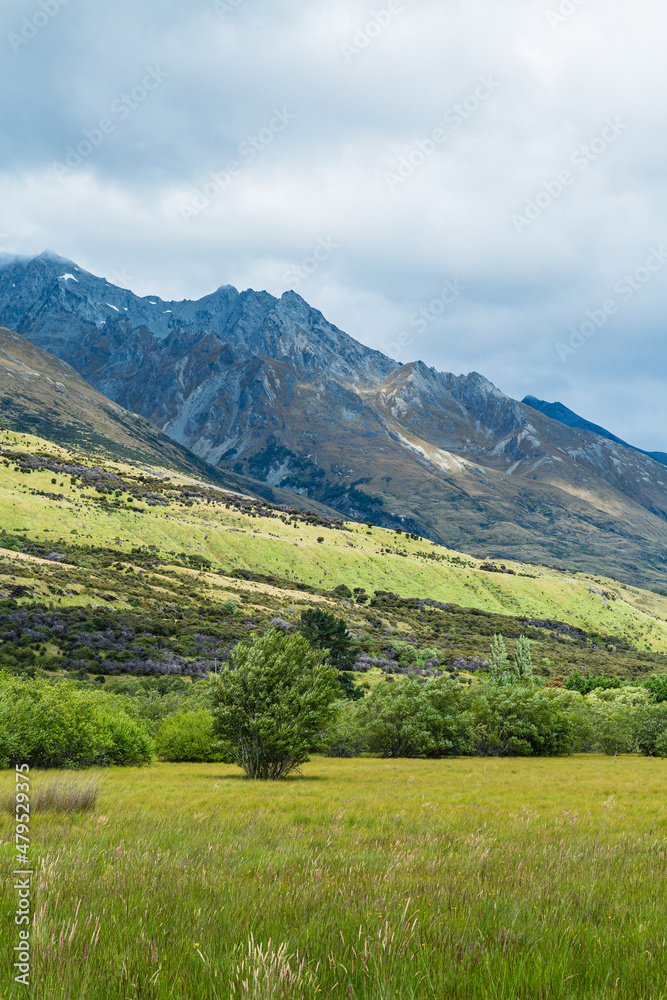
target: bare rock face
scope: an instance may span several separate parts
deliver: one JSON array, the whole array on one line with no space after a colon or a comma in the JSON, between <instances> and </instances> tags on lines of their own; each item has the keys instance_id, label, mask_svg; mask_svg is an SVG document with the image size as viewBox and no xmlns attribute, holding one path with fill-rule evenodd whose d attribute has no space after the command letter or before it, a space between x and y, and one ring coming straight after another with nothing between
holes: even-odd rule
<instances>
[{"instance_id":1,"label":"bare rock face","mask_svg":"<svg viewBox=\"0 0 667 1000\"><path fill-rule=\"evenodd\" d=\"M667 471L653 458L586 427L569 426L534 407L509 398L477 372L462 376L439 372L418 361L403 365L367 348L332 325L293 291L277 299L267 293L224 286L198 301L164 301L152 295L141 298L47 252L33 259L0 257L0 322L66 362L106 397L139 414L212 466L335 508L345 516L407 531L482 556L561 564L651 586L667 584Z\"/></svg>"}]
</instances>

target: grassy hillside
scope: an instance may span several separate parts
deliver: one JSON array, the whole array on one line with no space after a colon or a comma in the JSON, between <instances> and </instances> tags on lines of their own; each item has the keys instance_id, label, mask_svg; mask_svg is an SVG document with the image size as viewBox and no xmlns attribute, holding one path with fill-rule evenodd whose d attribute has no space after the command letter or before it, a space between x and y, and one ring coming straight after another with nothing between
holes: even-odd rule
<instances>
[{"instance_id":1,"label":"grassy hillside","mask_svg":"<svg viewBox=\"0 0 667 1000\"><path fill-rule=\"evenodd\" d=\"M303 607L319 601L345 618L356 637L359 652L377 656L396 639L438 650L442 661L488 654L491 636L498 631L511 640L525 634L534 640L537 670L547 677L574 669L633 677L664 669L667 646L667 598L605 579L516 563L490 563L453 552L421 539L357 523L345 524L239 496L182 475L114 462L96 462L42 439L7 431L0 433L0 601L5 612L37 607L68 625L70 639L64 644L50 634L5 638L0 649L21 660L21 649L33 650L35 664L54 667L57 655L98 664L121 652L121 659L174 655L211 660L225 654L231 643L266 627L276 617L294 623ZM72 641L77 631L85 634L113 632L112 650L91 640ZM363 590L360 604L334 589ZM136 638L122 642L117 636L129 626ZM445 606L423 605L424 598Z\"/></svg>"}]
</instances>

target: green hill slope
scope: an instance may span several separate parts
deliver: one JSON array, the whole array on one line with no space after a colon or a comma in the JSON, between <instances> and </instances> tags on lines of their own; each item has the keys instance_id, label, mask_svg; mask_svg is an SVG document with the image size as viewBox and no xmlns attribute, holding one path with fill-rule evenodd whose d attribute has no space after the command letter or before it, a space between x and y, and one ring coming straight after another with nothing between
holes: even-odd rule
<instances>
[{"instance_id":1,"label":"green hill slope","mask_svg":"<svg viewBox=\"0 0 667 1000\"><path fill-rule=\"evenodd\" d=\"M112 631L132 618L134 632L151 636L137 645L135 657L171 649L185 656L218 656L230 643L265 627L275 617L294 623L303 603L322 602L346 618L359 643L359 651L376 656L396 638L439 650L442 659L487 654L491 635L499 631L511 639L523 634L535 639L544 676L574 668L637 675L661 668L667 647L667 598L606 579L516 563L492 564L447 550L422 539L356 523L338 524L318 516L273 509L260 500L244 498L191 478L115 462L94 462L42 439L5 431L0 438L0 595L5 610L40 606L63 614L81 610ZM51 639L40 644L39 635L29 644L46 658L59 653ZM369 600L361 605L343 595L363 587ZM169 644L183 627L193 641ZM194 640L205 633L210 640Z\"/></svg>"}]
</instances>

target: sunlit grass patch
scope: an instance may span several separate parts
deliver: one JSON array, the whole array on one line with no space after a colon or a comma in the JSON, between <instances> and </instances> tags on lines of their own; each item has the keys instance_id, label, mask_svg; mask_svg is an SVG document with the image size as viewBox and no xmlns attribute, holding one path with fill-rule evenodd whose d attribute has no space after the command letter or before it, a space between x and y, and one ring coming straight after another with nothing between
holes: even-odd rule
<instances>
[{"instance_id":1,"label":"sunlit grass patch","mask_svg":"<svg viewBox=\"0 0 667 1000\"><path fill-rule=\"evenodd\" d=\"M316 759L303 768L303 777L270 784L246 781L235 768L222 764L155 765L151 768L110 770L92 812L37 813L31 822L36 864L35 978L46 997L97 1000L263 997L402 998L476 1000L582 1000L661 1000L667 996L665 931L667 824L667 763L657 759L588 756L561 759L343 760ZM13 1000L8 950L0 970L3 1000ZM6 813L0 829L6 842L12 826ZM9 789L14 775L4 775L2 785ZM12 881L5 879L6 908Z\"/></svg>"}]
</instances>

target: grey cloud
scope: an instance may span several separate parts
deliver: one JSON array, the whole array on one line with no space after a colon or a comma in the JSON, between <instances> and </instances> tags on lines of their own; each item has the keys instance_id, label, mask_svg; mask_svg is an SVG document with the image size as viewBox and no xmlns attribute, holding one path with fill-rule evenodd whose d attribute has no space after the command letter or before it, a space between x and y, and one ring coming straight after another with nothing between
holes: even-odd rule
<instances>
[{"instance_id":1,"label":"grey cloud","mask_svg":"<svg viewBox=\"0 0 667 1000\"><path fill-rule=\"evenodd\" d=\"M196 297L226 282L283 292L286 277L322 238L341 244L298 288L337 325L374 347L385 348L407 329L412 336L400 356L454 371L480 370L511 394L556 398L646 448L664 448L667 407L659 388L667 353L662 325L666 267L563 364L554 347L610 294L615 282L640 265L652 246L667 241L664 30L667 15L658 0L617 4L588 0L554 28L547 17L557 0L480 0L479 4L409 0L350 58L343 50L387 3L311 0L243 0L219 18L213 1L124 0L112 5L70 0L16 52L7 38L40 9L39 0L6 0L0 19L0 82L7 99L0 124L2 249L33 254L49 246L97 273L125 272L136 292ZM410 326L409 317L439 294L447 278L465 283L467 292L422 332ZM179 209L231 161L241 161L239 174L186 224ZM286 108L296 119L251 159L238 153L242 142L266 129L276 108ZM115 127L60 180L51 168L107 118ZM581 170L581 149L597 140L610 117L628 126ZM499 88L455 127L457 103L469 108L480 78L492 75ZM133 108L123 101L155 66L168 75ZM545 208L519 232L512 220L538 199ZM438 127L447 134L410 174L410 155L415 163ZM407 160L406 176L393 191L385 178ZM574 177L551 201L562 170ZM116 100L129 114L111 110Z\"/></svg>"}]
</instances>

